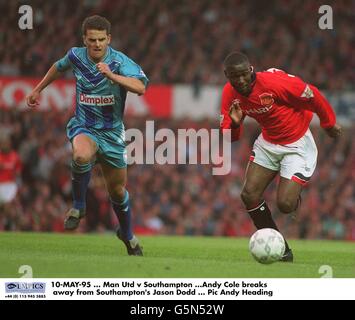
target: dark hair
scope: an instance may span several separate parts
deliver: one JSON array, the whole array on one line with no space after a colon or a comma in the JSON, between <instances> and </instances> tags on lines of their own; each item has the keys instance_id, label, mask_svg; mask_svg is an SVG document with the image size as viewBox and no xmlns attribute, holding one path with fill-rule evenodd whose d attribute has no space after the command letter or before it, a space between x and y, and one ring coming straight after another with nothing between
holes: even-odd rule
<instances>
[{"instance_id":1,"label":"dark hair","mask_svg":"<svg viewBox=\"0 0 355 320\"><path fill-rule=\"evenodd\" d=\"M224 66L227 67L227 66L243 64L243 63L250 64L249 61L248 57L244 54L239 52L232 52L225 58L224 62Z\"/></svg>"},{"instance_id":2,"label":"dark hair","mask_svg":"<svg viewBox=\"0 0 355 320\"><path fill-rule=\"evenodd\" d=\"M108 35L109 34L111 33L111 24L107 19L103 17L98 15L94 15L86 18L85 19L82 24L82 34L85 35L87 30L106 30Z\"/></svg>"}]
</instances>

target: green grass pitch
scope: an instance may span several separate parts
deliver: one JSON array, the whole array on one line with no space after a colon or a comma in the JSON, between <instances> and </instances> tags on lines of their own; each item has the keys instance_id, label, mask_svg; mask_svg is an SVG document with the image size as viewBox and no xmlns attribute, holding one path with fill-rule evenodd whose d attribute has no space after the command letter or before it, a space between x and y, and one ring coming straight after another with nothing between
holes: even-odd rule
<instances>
[{"instance_id":1,"label":"green grass pitch","mask_svg":"<svg viewBox=\"0 0 355 320\"><path fill-rule=\"evenodd\" d=\"M137 257L127 256L124 245L112 234L59 234L37 233L13 233L1 232L0 237L0 278L18 278L23 275L18 273L20 265L31 265L34 278L318 278L323 275L319 272L321 265L331 266L335 278L355 278L355 244L351 242L289 240L295 256L295 263L275 263L271 265L262 265L253 260L248 250L248 239L233 238L159 236L140 236L140 241L144 249L144 257Z\"/></svg>"}]
</instances>

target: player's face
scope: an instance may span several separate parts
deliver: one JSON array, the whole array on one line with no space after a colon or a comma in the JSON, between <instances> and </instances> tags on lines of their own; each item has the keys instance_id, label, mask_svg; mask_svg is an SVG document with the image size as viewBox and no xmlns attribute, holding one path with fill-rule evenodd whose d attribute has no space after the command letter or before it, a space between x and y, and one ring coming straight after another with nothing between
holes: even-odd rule
<instances>
[{"instance_id":1,"label":"player's face","mask_svg":"<svg viewBox=\"0 0 355 320\"><path fill-rule=\"evenodd\" d=\"M95 62L99 62L102 60L106 53L107 47L110 43L111 37L112 36L108 35L106 30L87 30L85 35L83 36L84 44L86 45L88 52L90 58Z\"/></svg>"},{"instance_id":2,"label":"player's face","mask_svg":"<svg viewBox=\"0 0 355 320\"><path fill-rule=\"evenodd\" d=\"M241 94L245 96L249 95L252 89L251 85L252 81L252 68L249 64L245 63L236 65L228 66L227 66L224 71L225 75L233 87Z\"/></svg>"}]
</instances>

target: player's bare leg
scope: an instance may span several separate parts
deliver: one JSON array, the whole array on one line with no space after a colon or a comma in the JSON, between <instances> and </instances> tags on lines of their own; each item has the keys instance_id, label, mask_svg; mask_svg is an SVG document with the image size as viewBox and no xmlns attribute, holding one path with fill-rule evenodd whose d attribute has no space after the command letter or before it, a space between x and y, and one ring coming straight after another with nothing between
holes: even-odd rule
<instances>
[{"instance_id":1,"label":"player's bare leg","mask_svg":"<svg viewBox=\"0 0 355 320\"><path fill-rule=\"evenodd\" d=\"M139 256L143 255L142 250L137 239L134 235L132 229L132 219L129 198L129 194L125 187L127 179L127 168L115 168L106 163L102 163L101 166L103 172L113 208L116 215L119 221L120 227L117 229L116 234L119 239L123 241L126 246L128 255L135 255Z\"/></svg>"},{"instance_id":2,"label":"player's bare leg","mask_svg":"<svg viewBox=\"0 0 355 320\"><path fill-rule=\"evenodd\" d=\"M254 224L257 229L267 228L271 228L279 231L276 224L273 219L270 210L267 205L263 197L264 192L267 187L272 181L278 172L261 166L255 163L250 161L248 165L243 188L241 195L242 200L245 205L249 215L253 221ZM292 253L286 240L285 239L286 251L284 252L290 252Z\"/></svg>"},{"instance_id":3,"label":"player's bare leg","mask_svg":"<svg viewBox=\"0 0 355 320\"><path fill-rule=\"evenodd\" d=\"M300 196L302 189L302 185L292 180L281 177L278 187L277 194L277 203L279 210L283 213L287 214L295 212L298 208L300 203Z\"/></svg>"},{"instance_id":4,"label":"player's bare leg","mask_svg":"<svg viewBox=\"0 0 355 320\"><path fill-rule=\"evenodd\" d=\"M73 153L72 168L72 178L73 200L73 207L67 212L65 221L64 222L64 228L67 230L73 230L77 228L80 222L80 219L85 216L86 196L87 188L90 180L92 164L94 158L97 150L97 145L90 137L84 134L80 134L75 136L72 142Z\"/></svg>"},{"instance_id":5,"label":"player's bare leg","mask_svg":"<svg viewBox=\"0 0 355 320\"><path fill-rule=\"evenodd\" d=\"M277 194L277 204L280 211L285 214L290 214L295 212L298 208L300 204L300 196L302 189L302 185L292 180L281 177L278 187ZM286 262L293 261L293 254L291 249L287 250L286 247L285 253L281 260Z\"/></svg>"},{"instance_id":6,"label":"player's bare leg","mask_svg":"<svg viewBox=\"0 0 355 320\"><path fill-rule=\"evenodd\" d=\"M276 175L277 171L270 170L255 163L250 161L247 168L245 176L244 183L241 195L242 200L245 205L247 210L251 210L259 205L263 199L263 195L266 188L272 181Z\"/></svg>"}]
</instances>

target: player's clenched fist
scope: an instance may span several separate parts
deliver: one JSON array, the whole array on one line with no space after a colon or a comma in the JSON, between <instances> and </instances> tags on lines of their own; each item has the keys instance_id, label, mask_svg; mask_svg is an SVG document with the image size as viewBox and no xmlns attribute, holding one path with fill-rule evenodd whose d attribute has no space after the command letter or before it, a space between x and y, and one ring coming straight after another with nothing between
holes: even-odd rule
<instances>
[{"instance_id":1,"label":"player's clenched fist","mask_svg":"<svg viewBox=\"0 0 355 320\"><path fill-rule=\"evenodd\" d=\"M233 101L231 106L230 107L229 111L229 115L232 120L234 123L234 124L239 126L241 124L243 116L243 113L240 107L239 102L237 99Z\"/></svg>"},{"instance_id":2,"label":"player's clenched fist","mask_svg":"<svg viewBox=\"0 0 355 320\"><path fill-rule=\"evenodd\" d=\"M342 135L342 127L336 123L333 127L325 129L325 130L328 135L329 136L333 138L336 138Z\"/></svg>"},{"instance_id":3,"label":"player's clenched fist","mask_svg":"<svg viewBox=\"0 0 355 320\"><path fill-rule=\"evenodd\" d=\"M26 100L27 106L31 107L35 107L39 105L39 96L40 96L39 92L35 91L32 91L27 97L26 95Z\"/></svg>"},{"instance_id":4,"label":"player's clenched fist","mask_svg":"<svg viewBox=\"0 0 355 320\"><path fill-rule=\"evenodd\" d=\"M98 70L105 76L109 78L112 74L112 72L109 67L106 63L101 62L96 65Z\"/></svg>"}]
</instances>

